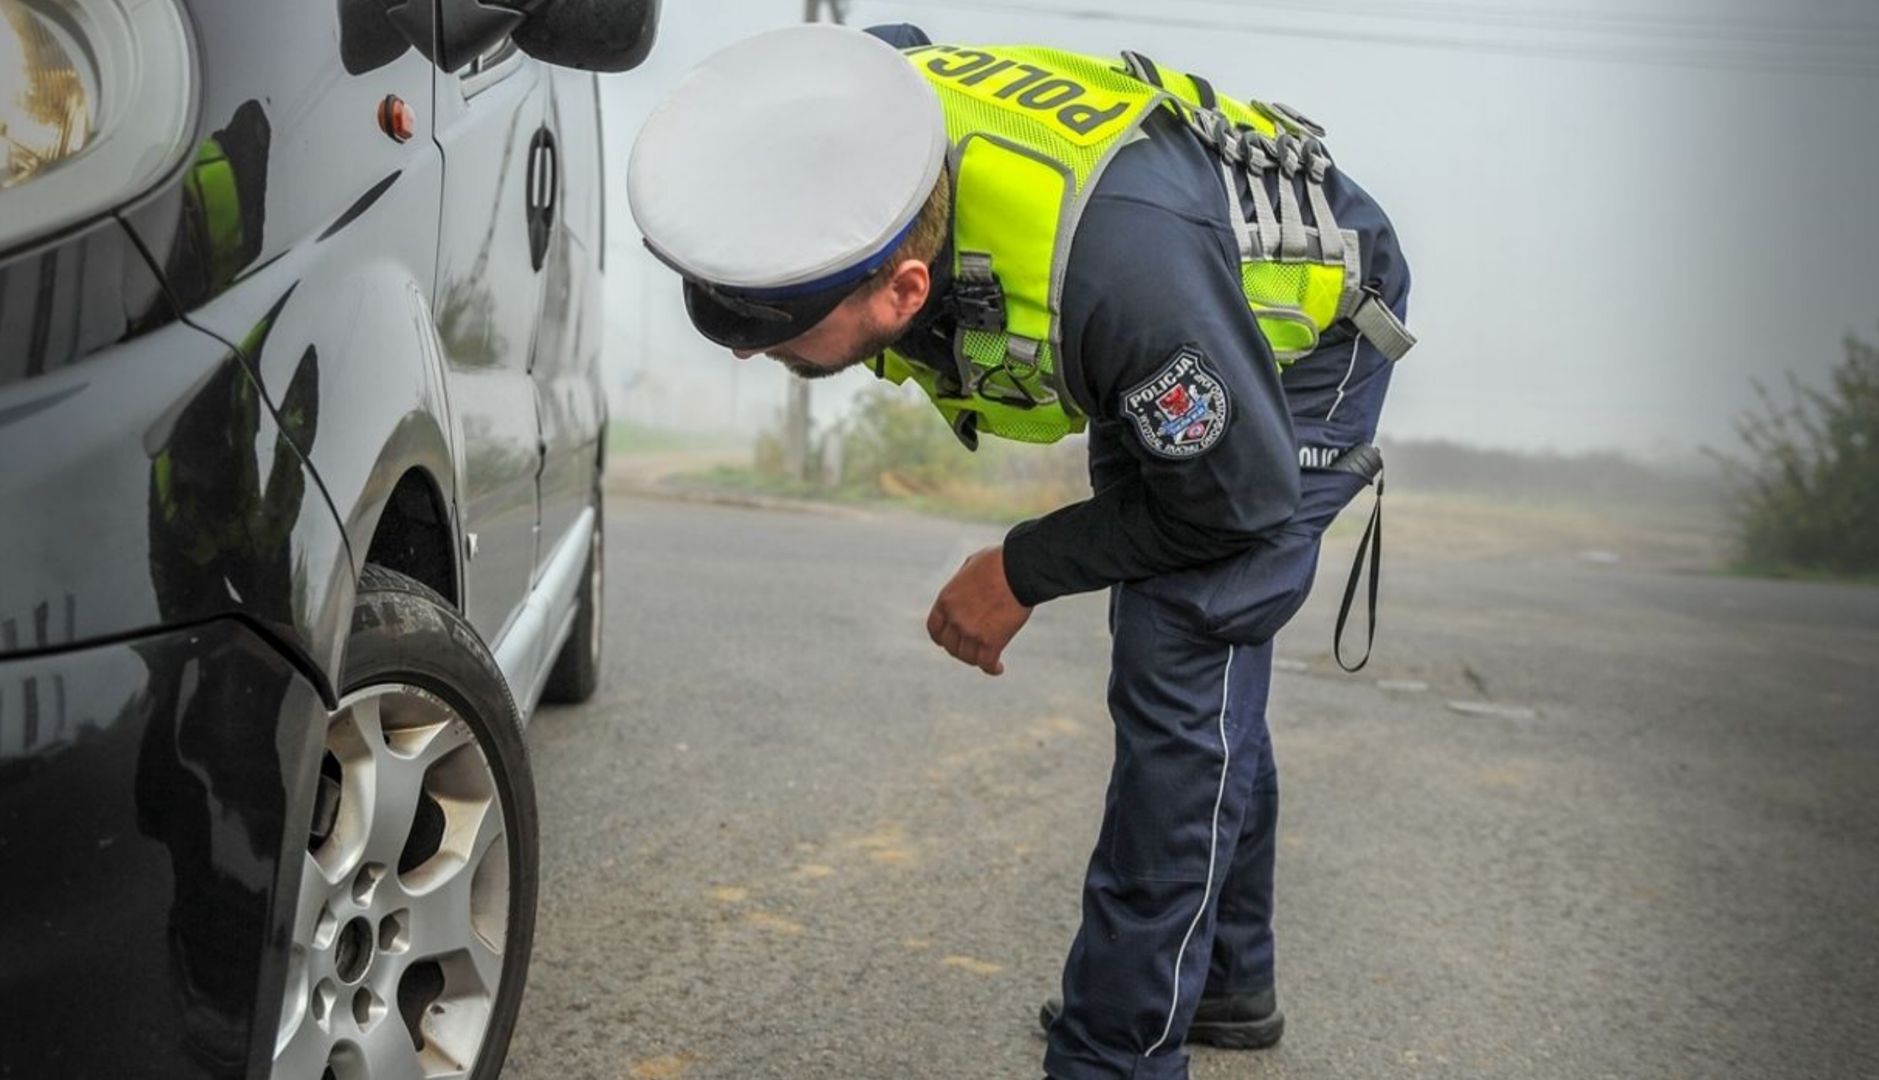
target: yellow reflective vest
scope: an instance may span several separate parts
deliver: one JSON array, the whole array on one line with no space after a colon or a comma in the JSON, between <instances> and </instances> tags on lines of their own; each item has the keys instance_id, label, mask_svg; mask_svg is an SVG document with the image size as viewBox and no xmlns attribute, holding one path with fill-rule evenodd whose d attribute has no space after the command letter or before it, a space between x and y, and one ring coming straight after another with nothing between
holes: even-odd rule
<instances>
[{"instance_id":1,"label":"yellow reflective vest","mask_svg":"<svg viewBox=\"0 0 1879 1080\"><path fill-rule=\"evenodd\" d=\"M936 369L890 349L873 366L877 374L898 384L913 378L968 447L982 434L1046 444L1083 429L1085 421L1060 378L1062 290L1071 239L1089 196L1107 165L1157 107L1172 110L1212 149L1222 172L1232 225L1239 235L1244 293L1281 366L1313 351L1323 331L1346 319L1394 360L1415 342L1387 307L1363 290L1358 235L1338 228L1321 184L1331 161L1320 140L1324 132L1288 107L1224 98L1200 77L1164 71L1136 53L1125 53L1119 62L1042 48L927 45L902 50L939 95L948 127L954 188L953 306L958 315L951 369ZM1249 174L1253 214L1244 213L1235 173ZM1301 185L1313 212L1308 225L1297 194ZM1276 173L1276 203L1266 181Z\"/></svg>"}]
</instances>

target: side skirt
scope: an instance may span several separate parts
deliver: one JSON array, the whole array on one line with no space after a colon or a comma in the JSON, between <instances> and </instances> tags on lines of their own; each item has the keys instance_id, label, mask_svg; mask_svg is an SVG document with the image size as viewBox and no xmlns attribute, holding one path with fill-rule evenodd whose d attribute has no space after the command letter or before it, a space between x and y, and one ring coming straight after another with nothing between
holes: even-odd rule
<instances>
[{"instance_id":1,"label":"side skirt","mask_svg":"<svg viewBox=\"0 0 1879 1080\"><path fill-rule=\"evenodd\" d=\"M590 506L569 526L522 607L492 650L525 725L529 723L554 661L570 633L578 608L580 578L591 544L595 510Z\"/></svg>"}]
</instances>

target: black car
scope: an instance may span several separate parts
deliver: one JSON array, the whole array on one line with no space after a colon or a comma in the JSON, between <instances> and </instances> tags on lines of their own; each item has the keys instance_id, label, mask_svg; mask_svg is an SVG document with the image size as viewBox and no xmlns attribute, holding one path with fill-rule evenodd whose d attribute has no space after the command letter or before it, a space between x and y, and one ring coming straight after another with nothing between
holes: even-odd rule
<instances>
[{"instance_id":1,"label":"black car","mask_svg":"<svg viewBox=\"0 0 1879 1080\"><path fill-rule=\"evenodd\" d=\"M598 71L632 68L651 46L657 0L0 0L0 1077L490 1077L499 1072L520 1003L534 920L537 856L533 787L520 729L540 699L578 701L594 691L599 659L604 405L598 376L605 214Z\"/></svg>"}]
</instances>

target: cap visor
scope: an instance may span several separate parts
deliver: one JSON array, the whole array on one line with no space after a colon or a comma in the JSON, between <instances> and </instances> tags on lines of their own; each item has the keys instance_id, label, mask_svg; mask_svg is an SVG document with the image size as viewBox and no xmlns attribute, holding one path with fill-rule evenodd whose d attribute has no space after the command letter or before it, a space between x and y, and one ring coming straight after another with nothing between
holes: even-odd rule
<instances>
[{"instance_id":1,"label":"cap visor","mask_svg":"<svg viewBox=\"0 0 1879 1080\"><path fill-rule=\"evenodd\" d=\"M741 303L726 298L691 281L685 281L683 286L686 309L694 325L703 336L726 348L742 350L764 350L786 342L810 330L854 291L858 283L831 290L781 300Z\"/></svg>"}]
</instances>

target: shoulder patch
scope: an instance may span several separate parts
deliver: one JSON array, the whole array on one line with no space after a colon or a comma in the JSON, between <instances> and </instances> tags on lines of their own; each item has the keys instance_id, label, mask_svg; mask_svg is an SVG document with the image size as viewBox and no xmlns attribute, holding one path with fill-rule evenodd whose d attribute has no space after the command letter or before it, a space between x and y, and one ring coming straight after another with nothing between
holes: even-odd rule
<instances>
[{"instance_id":1,"label":"shoulder patch","mask_svg":"<svg viewBox=\"0 0 1879 1080\"><path fill-rule=\"evenodd\" d=\"M1192 344L1180 347L1154 376L1123 393L1120 409L1150 453L1171 460L1182 460L1202 455L1219 441L1229 423L1231 407L1223 382L1209 369L1206 355Z\"/></svg>"}]
</instances>

